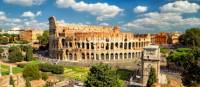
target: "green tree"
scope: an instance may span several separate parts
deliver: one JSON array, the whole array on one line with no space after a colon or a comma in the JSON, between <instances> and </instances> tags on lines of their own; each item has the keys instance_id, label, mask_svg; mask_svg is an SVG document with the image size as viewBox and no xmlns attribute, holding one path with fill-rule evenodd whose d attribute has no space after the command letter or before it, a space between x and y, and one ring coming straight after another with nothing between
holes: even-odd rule
<instances>
[{"instance_id":1,"label":"green tree","mask_svg":"<svg viewBox=\"0 0 200 87\"><path fill-rule=\"evenodd\" d=\"M0 48L0 53L3 53L4 51L4 50L1 46Z\"/></svg>"},{"instance_id":2,"label":"green tree","mask_svg":"<svg viewBox=\"0 0 200 87\"><path fill-rule=\"evenodd\" d=\"M196 48L196 47L191 49L187 48L180 48L175 51L169 55L168 59L167 57L168 62L172 62L176 64L175 65L174 67L178 66L179 67L183 68L184 69L182 73L182 78L183 76L182 80L183 82L186 86L199 85L200 83L200 73L199 75L200 69L200 48Z\"/></svg>"},{"instance_id":3,"label":"green tree","mask_svg":"<svg viewBox=\"0 0 200 87\"><path fill-rule=\"evenodd\" d=\"M111 66L107 64L103 64L102 63L94 65L90 68L90 71L88 75L87 80L85 82L86 87L120 87L119 79L119 75L118 77L116 70Z\"/></svg>"},{"instance_id":4,"label":"green tree","mask_svg":"<svg viewBox=\"0 0 200 87\"><path fill-rule=\"evenodd\" d=\"M46 81L48 78L48 73L44 72L42 72L42 79Z\"/></svg>"},{"instance_id":5,"label":"green tree","mask_svg":"<svg viewBox=\"0 0 200 87\"><path fill-rule=\"evenodd\" d=\"M9 42L8 38L6 37L1 37L0 40L0 44L8 44Z\"/></svg>"},{"instance_id":6,"label":"green tree","mask_svg":"<svg viewBox=\"0 0 200 87\"><path fill-rule=\"evenodd\" d=\"M195 84L196 85L200 85L200 48L193 48L192 54L193 53L192 57L190 59L186 59L187 62L186 62L184 66L185 70L182 74L183 78L182 79L185 85L190 86Z\"/></svg>"},{"instance_id":7,"label":"green tree","mask_svg":"<svg viewBox=\"0 0 200 87\"><path fill-rule=\"evenodd\" d=\"M23 72L23 76L24 78L28 78L30 80L37 80L41 78L41 71L40 73L38 65L32 64L27 64L24 69Z\"/></svg>"},{"instance_id":8,"label":"green tree","mask_svg":"<svg viewBox=\"0 0 200 87\"><path fill-rule=\"evenodd\" d=\"M9 84L13 86L14 87L15 87L13 77L11 75L10 78Z\"/></svg>"},{"instance_id":9,"label":"green tree","mask_svg":"<svg viewBox=\"0 0 200 87\"><path fill-rule=\"evenodd\" d=\"M156 81L157 83L157 80L156 73L154 68L152 68L150 69L149 78L147 82L147 87L151 87Z\"/></svg>"},{"instance_id":10,"label":"green tree","mask_svg":"<svg viewBox=\"0 0 200 87\"><path fill-rule=\"evenodd\" d=\"M33 60L33 51L31 47L28 47L26 51L25 61L29 61Z\"/></svg>"},{"instance_id":11,"label":"green tree","mask_svg":"<svg viewBox=\"0 0 200 87\"><path fill-rule=\"evenodd\" d=\"M25 82L26 87L31 87L31 84L29 79L28 78L24 79L26 80L26 84Z\"/></svg>"},{"instance_id":12,"label":"green tree","mask_svg":"<svg viewBox=\"0 0 200 87\"><path fill-rule=\"evenodd\" d=\"M200 28L193 28L186 30L186 31L183 35L179 37L179 40L181 44L187 46L187 47L191 47L195 46L200 47Z\"/></svg>"},{"instance_id":13,"label":"green tree","mask_svg":"<svg viewBox=\"0 0 200 87\"><path fill-rule=\"evenodd\" d=\"M20 49L17 47L10 47L9 50L9 57L8 55L9 62L13 63L16 62L21 62L23 60L23 56Z\"/></svg>"},{"instance_id":14,"label":"green tree","mask_svg":"<svg viewBox=\"0 0 200 87\"><path fill-rule=\"evenodd\" d=\"M41 45L47 45L48 44L49 36L49 31L44 31L44 33L36 38L39 40L39 41Z\"/></svg>"}]
</instances>

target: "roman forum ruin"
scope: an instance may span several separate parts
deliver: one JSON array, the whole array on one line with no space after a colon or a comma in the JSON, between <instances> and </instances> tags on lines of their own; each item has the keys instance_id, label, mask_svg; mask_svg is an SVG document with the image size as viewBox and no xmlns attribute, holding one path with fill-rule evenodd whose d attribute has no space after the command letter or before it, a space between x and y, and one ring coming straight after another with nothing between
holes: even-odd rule
<instances>
[{"instance_id":1,"label":"roman forum ruin","mask_svg":"<svg viewBox=\"0 0 200 87\"><path fill-rule=\"evenodd\" d=\"M49 29L50 33L49 40L49 54L51 58L54 58L62 60L71 61L91 61L89 60L96 61L104 61L121 60L132 59L141 58L142 56L143 49L144 47L149 45L151 41L150 35L148 34L135 34L127 32L121 32L119 27L115 26L96 26L84 25L66 24L62 24L57 22L55 17L50 17L49 20Z\"/></svg>"}]
</instances>

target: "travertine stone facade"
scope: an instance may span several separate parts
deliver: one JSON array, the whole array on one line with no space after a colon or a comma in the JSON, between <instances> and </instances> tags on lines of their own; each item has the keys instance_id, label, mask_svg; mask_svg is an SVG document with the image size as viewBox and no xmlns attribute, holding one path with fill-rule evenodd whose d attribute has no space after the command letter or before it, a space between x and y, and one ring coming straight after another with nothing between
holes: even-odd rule
<instances>
[{"instance_id":1,"label":"travertine stone facade","mask_svg":"<svg viewBox=\"0 0 200 87\"><path fill-rule=\"evenodd\" d=\"M153 68L155 69L156 76L157 78L157 80L160 84L160 50L159 46L155 45L150 45L146 47L144 47L144 50L142 60L142 82L144 86L145 87L146 87L147 82L149 77L150 69Z\"/></svg>"},{"instance_id":2,"label":"travertine stone facade","mask_svg":"<svg viewBox=\"0 0 200 87\"><path fill-rule=\"evenodd\" d=\"M100 26L80 25L74 25L70 24L64 25L65 24L60 24L56 21L55 17L50 17L49 20L49 29L50 33L49 42L49 53L50 57L69 61L88 61L90 60L95 61L99 61L104 60L102 61L113 60L120 60L129 59L140 58L142 55L143 47L144 47L150 44L151 39L149 34L139 35L135 35L131 33L123 32L120 31L119 27L115 26Z\"/></svg>"}]
</instances>

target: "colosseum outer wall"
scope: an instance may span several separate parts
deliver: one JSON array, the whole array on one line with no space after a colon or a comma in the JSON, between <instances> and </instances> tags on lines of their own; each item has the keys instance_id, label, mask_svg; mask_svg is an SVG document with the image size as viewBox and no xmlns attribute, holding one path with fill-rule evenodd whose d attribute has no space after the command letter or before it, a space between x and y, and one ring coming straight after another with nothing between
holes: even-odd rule
<instances>
[{"instance_id":1,"label":"colosseum outer wall","mask_svg":"<svg viewBox=\"0 0 200 87\"><path fill-rule=\"evenodd\" d=\"M49 20L49 29L50 33L49 38L49 54L51 58L54 58L62 60L71 61L103 61L120 60L133 59L137 58L141 58L142 54L143 48L144 47L150 44L151 39L149 34L135 34L127 32L121 32L118 26L95 26L85 25L65 24L61 24L57 22L56 21L55 17L50 17Z\"/></svg>"}]
</instances>

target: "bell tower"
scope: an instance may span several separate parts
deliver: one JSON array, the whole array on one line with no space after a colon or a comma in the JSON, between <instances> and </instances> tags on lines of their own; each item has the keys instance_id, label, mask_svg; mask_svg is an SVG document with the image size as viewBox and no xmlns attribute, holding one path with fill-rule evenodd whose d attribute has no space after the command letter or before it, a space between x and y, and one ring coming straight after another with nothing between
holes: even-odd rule
<instances>
[{"instance_id":1,"label":"bell tower","mask_svg":"<svg viewBox=\"0 0 200 87\"><path fill-rule=\"evenodd\" d=\"M160 74L160 50L159 46L155 45L150 45L146 47L144 47L144 48L142 60L142 83L145 87L147 83L149 77L150 69L153 68L155 69L156 77L157 77L157 81L159 82Z\"/></svg>"}]
</instances>

